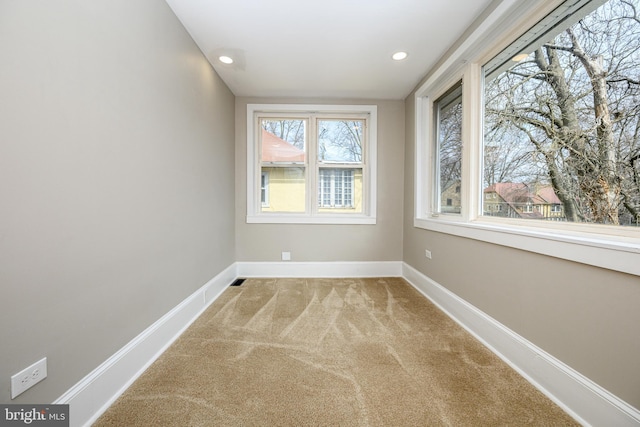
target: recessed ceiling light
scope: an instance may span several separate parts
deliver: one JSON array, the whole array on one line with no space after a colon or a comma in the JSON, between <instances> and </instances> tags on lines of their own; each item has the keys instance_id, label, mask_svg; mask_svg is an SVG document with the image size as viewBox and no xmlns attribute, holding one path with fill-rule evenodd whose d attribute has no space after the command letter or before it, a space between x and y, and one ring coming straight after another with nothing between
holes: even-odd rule
<instances>
[{"instance_id":1,"label":"recessed ceiling light","mask_svg":"<svg viewBox=\"0 0 640 427\"><path fill-rule=\"evenodd\" d=\"M392 59L398 61L404 60L408 56L407 52L402 51L398 51L400 52L397 52L392 55Z\"/></svg>"},{"instance_id":2,"label":"recessed ceiling light","mask_svg":"<svg viewBox=\"0 0 640 427\"><path fill-rule=\"evenodd\" d=\"M222 63L227 64L231 64L234 62L232 58L228 56L224 56L224 55L218 58Z\"/></svg>"},{"instance_id":3,"label":"recessed ceiling light","mask_svg":"<svg viewBox=\"0 0 640 427\"><path fill-rule=\"evenodd\" d=\"M524 59L528 58L529 54L525 53L520 53L522 54L515 55L512 59L512 61L517 62L523 61Z\"/></svg>"}]
</instances>

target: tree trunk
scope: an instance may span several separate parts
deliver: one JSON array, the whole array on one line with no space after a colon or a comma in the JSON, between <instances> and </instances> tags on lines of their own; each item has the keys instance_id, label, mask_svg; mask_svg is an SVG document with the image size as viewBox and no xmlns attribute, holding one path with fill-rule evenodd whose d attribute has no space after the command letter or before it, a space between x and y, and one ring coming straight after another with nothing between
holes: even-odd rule
<instances>
[{"instance_id":1,"label":"tree trunk","mask_svg":"<svg viewBox=\"0 0 640 427\"><path fill-rule=\"evenodd\" d=\"M575 100L565 79L563 70L556 53L553 49L547 48L546 53L549 58L548 62L541 48L535 51L535 60L537 65L544 73L546 81L552 88L556 96L561 113L562 126L558 129L553 137L560 146L568 147L575 152L584 152L584 137L580 128L575 106ZM555 162L555 153L542 152L546 161L554 191L563 204L565 215L568 221L576 222L580 221L579 211L576 201L576 195L569 184L560 172ZM578 172L583 168L577 167Z\"/></svg>"},{"instance_id":2,"label":"tree trunk","mask_svg":"<svg viewBox=\"0 0 640 427\"><path fill-rule=\"evenodd\" d=\"M621 195L620 183L617 174L617 155L612 127L612 122L607 97L607 87L606 78L607 74L602 65L602 57L589 57L583 50L573 31L567 30L572 42L572 53L580 60L588 75L593 89L594 110L596 125L598 165L594 182L585 183L593 188L586 188L594 197L589 197L594 221L601 223L619 224L619 210Z\"/></svg>"}]
</instances>

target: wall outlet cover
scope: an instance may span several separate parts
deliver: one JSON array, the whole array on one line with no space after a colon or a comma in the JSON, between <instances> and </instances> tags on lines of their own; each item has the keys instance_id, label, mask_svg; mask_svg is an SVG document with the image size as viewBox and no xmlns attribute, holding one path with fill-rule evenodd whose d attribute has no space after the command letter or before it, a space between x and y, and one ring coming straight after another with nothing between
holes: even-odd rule
<instances>
[{"instance_id":1,"label":"wall outlet cover","mask_svg":"<svg viewBox=\"0 0 640 427\"><path fill-rule=\"evenodd\" d=\"M11 399L13 399L46 378L47 374L47 360L46 357L15 374L11 378Z\"/></svg>"}]
</instances>

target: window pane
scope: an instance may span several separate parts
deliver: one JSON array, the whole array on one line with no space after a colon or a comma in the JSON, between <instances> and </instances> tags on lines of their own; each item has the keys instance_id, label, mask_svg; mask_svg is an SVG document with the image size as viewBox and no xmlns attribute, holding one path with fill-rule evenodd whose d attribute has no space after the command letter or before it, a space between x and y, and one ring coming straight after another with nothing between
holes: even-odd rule
<instances>
[{"instance_id":1,"label":"window pane","mask_svg":"<svg viewBox=\"0 0 640 427\"><path fill-rule=\"evenodd\" d=\"M361 168L352 169L334 168L319 168L318 193L318 204L320 212L341 213L362 213L362 178L363 176Z\"/></svg>"},{"instance_id":2,"label":"window pane","mask_svg":"<svg viewBox=\"0 0 640 427\"><path fill-rule=\"evenodd\" d=\"M299 167L266 167L262 166L262 174L268 174L267 188L266 192L268 195L268 204L262 204L261 212L294 212L296 213L305 212L305 202L306 198L305 187L305 168Z\"/></svg>"},{"instance_id":3,"label":"window pane","mask_svg":"<svg viewBox=\"0 0 640 427\"><path fill-rule=\"evenodd\" d=\"M261 119L261 141L262 203L261 212L278 212L301 213L306 210L306 135L306 121L301 119ZM264 176L268 177L266 182ZM264 197L269 197L267 201Z\"/></svg>"},{"instance_id":4,"label":"window pane","mask_svg":"<svg viewBox=\"0 0 640 427\"><path fill-rule=\"evenodd\" d=\"M577 24L557 25L538 36L531 35L540 32L542 23L523 36L536 43L515 42L512 46L531 46L525 53L509 47L485 66L484 215L532 219L637 226L640 216L640 87L637 83L637 71L640 66L640 24L636 12L640 7L640 0L611 0L596 9L578 11L570 21Z\"/></svg>"},{"instance_id":5,"label":"window pane","mask_svg":"<svg viewBox=\"0 0 640 427\"><path fill-rule=\"evenodd\" d=\"M364 120L318 120L318 161L324 163L362 163L362 152Z\"/></svg>"},{"instance_id":6,"label":"window pane","mask_svg":"<svg viewBox=\"0 0 640 427\"><path fill-rule=\"evenodd\" d=\"M298 119L261 119L261 126L262 130L261 137L261 157L262 163L304 163L306 160L306 121Z\"/></svg>"},{"instance_id":7,"label":"window pane","mask_svg":"<svg viewBox=\"0 0 640 427\"><path fill-rule=\"evenodd\" d=\"M460 191L462 168L462 141L461 137L462 121L462 87L460 82L433 104L436 117L436 143L437 175L436 198L440 213L450 213L459 214L461 210L461 195Z\"/></svg>"}]
</instances>

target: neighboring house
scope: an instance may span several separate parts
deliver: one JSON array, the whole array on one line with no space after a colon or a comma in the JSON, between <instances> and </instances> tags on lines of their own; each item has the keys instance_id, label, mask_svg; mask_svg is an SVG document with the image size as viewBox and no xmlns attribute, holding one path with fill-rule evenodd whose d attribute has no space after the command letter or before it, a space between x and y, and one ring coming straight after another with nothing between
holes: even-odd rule
<instances>
[{"instance_id":1,"label":"neighboring house","mask_svg":"<svg viewBox=\"0 0 640 427\"><path fill-rule=\"evenodd\" d=\"M528 184L521 183L497 183L488 187L484 191L484 215L516 218L535 219L556 220L561 221L565 220L562 203L555 193L552 187L548 185L534 185L532 189Z\"/></svg>"},{"instance_id":2,"label":"neighboring house","mask_svg":"<svg viewBox=\"0 0 640 427\"><path fill-rule=\"evenodd\" d=\"M443 213L461 213L461 183L458 179L444 189L441 194L441 200L440 211Z\"/></svg>"},{"instance_id":3,"label":"neighboring house","mask_svg":"<svg viewBox=\"0 0 640 427\"><path fill-rule=\"evenodd\" d=\"M322 167L319 169L318 198L318 211L322 213L362 213L362 184L363 174L361 168L352 168Z\"/></svg>"},{"instance_id":4,"label":"neighboring house","mask_svg":"<svg viewBox=\"0 0 640 427\"><path fill-rule=\"evenodd\" d=\"M305 212L305 205L306 153L288 142L263 129L262 134L261 202L262 212ZM318 204L319 212L334 213L352 212L357 213L362 212L362 168L346 168L322 164L319 170L318 195Z\"/></svg>"}]
</instances>

